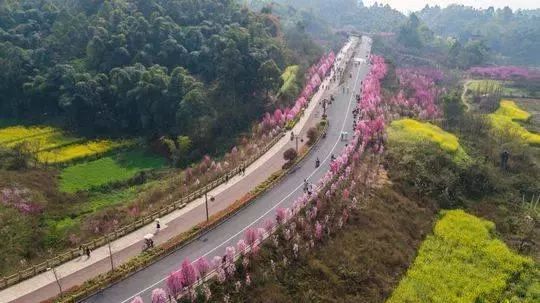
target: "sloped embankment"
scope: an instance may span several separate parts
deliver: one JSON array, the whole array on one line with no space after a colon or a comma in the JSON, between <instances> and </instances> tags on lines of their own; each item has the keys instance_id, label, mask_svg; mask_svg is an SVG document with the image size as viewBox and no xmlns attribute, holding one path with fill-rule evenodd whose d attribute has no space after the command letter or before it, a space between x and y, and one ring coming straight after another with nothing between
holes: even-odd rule
<instances>
[{"instance_id":1,"label":"sloped embankment","mask_svg":"<svg viewBox=\"0 0 540 303\"><path fill-rule=\"evenodd\" d=\"M378 190L360 210L351 215L349 224L333 238L317 249L298 265L292 265L285 274L286 279L267 279L264 285L257 285L251 296L254 302L383 302L397 285L401 277L413 261L421 242L426 234L430 232L435 215L435 209L426 203L419 203L410 200L386 186Z\"/></svg>"}]
</instances>

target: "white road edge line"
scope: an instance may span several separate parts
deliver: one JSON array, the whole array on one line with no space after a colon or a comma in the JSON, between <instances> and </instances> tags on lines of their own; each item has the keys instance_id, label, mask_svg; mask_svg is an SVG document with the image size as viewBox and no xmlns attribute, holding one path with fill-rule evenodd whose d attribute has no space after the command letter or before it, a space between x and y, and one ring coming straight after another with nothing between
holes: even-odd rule
<instances>
[{"instance_id":1,"label":"white road edge line","mask_svg":"<svg viewBox=\"0 0 540 303\"><path fill-rule=\"evenodd\" d=\"M200 257L206 257L228 242L230 241L258 222L265 217L272 211L275 209L296 192L303 185L302 183L297 187L285 197L277 203L270 209L258 218L252 222L244 228L229 238ZM354 94L357 90L358 81L360 74L361 68L359 68L356 76L355 81L354 89L352 90L346 114L344 121L342 125L341 132L345 129L351 106L352 102L354 98ZM168 277L165 277L146 288L119 303L125 303L131 300L137 296L144 293L150 289L165 281ZM339 135L332 149L325 159L324 158L323 164L327 161L336 148L340 141ZM312 172L308 177L308 179L312 177L317 171L323 167L323 165L321 165Z\"/></svg>"}]
</instances>

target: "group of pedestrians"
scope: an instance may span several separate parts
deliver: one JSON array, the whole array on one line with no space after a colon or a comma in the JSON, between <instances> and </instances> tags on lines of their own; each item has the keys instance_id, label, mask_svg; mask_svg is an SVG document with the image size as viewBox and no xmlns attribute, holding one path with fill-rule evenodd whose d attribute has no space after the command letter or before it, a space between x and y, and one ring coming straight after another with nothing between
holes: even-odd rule
<instances>
[{"instance_id":1,"label":"group of pedestrians","mask_svg":"<svg viewBox=\"0 0 540 303\"><path fill-rule=\"evenodd\" d=\"M307 181L309 180L305 179L304 180L303 191L309 195L310 197L313 192L313 184Z\"/></svg>"},{"instance_id":2,"label":"group of pedestrians","mask_svg":"<svg viewBox=\"0 0 540 303\"><path fill-rule=\"evenodd\" d=\"M89 259L91 255L91 252L89 247L85 247L81 245L80 247L79 245L79 256L82 258L85 254L87 257L87 259Z\"/></svg>"}]
</instances>

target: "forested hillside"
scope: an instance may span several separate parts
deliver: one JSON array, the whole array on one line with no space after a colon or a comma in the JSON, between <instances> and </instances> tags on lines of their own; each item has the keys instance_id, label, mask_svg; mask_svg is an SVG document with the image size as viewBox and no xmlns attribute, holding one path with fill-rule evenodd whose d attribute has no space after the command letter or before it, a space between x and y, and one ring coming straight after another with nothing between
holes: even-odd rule
<instances>
[{"instance_id":1,"label":"forested hillside","mask_svg":"<svg viewBox=\"0 0 540 303\"><path fill-rule=\"evenodd\" d=\"M316 47L309 56L298 55L288 49L281 36L279 23L269 14L256 14L240 6L233 0L36 0L7 0L0 3L0 116L4 118L30 119L34 122L55 122L88 135L189 135L197 148L202 145L209 147L247 128L273 101L270 93L280 86L280 73L290 63L306 63L319 54Z\"/></svg>"},{"instance_id":2,"label":"forested hillside","mask_svg":"<svg viewBox=\"0 0 540 303\"><path fill-rule=\"evenodd\" d=\"M273 7L280 5L287 6L294 10L295 9L301 10L305 13L311 14L326 23L331 25L334 30L345 29L354 29L364 32L382 32L392 31L405 21L406 17L396 10L387 5L383 6L376 5L369 7L363 5L361 1L351 0L259 0L251 0L252 5L256 7L262 7L266 5Z\"/></svg>"},{"instance_id":3,"label":"forested hillside","mask_svg":"<svg viewBox=\"0 0 540 303\"><path fill-rule=\"evenodd\" d=\"M521 10L513 11L509 8L497 9L491 7L487 9L477 9L472 7L460 5L451 5L445 8L427 6L422 10L415 13L424 27L423 32L437 37L455 52L459 52L463 48L475 49L483 48L490 53L490 61L480 63L501 63L523 65L540 65L540 14L540 10ZM327 24L337 31L344 29L375 33L384 32L392 32L398 34L403 25L409 22L404 14L387 5L377 4L370 6L365 6L362 1L344 0L251 0L252 5L257 8L270 7L275 9L284 6L298 14L307 14L314 17L308 23ZM318 28L312 25L311 29Z\"/></svg>"},{"instance_id":4,"label":"forested hillside","mask_svg":"<svg viewBox=\"0 0 540 303\"><path fill-rule=\"evenodd\" d=\"M487 9L480 9L459 5L451 5L443 9L437 6L425 8L418 13L419 18L427 24L436 34L455 37L460 43L464 44L471 40L483 41L493 54L503 56L499 58L515 64L529 64L540 65L540 30L540 10L513 11L507 7L503 9L495 9L491 7Z\"/></svg>"}]
</instances>

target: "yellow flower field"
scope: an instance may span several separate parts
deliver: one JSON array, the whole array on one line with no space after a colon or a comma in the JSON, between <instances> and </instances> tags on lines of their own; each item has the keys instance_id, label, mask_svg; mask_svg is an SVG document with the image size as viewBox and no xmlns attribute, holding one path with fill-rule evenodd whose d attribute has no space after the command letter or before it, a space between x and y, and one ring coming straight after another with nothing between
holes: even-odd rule
<instances>
[{"instance_id":1,"label":"yellow flower field","mask_svg":"<svg viewBox=\"0 0 540 303\"><path fill-rule=\"evenodd\" d=\"M34 126L30 127L22 126L11 126L13 127L8 127L0 129L0 145L5 145L15 141L19 141L47 134L57 133L59 130L55 128L51 127Z\"/></svg>"},{"instance_id":2,"label":"yellow flower field","mask_svg":"<svg viewBox=\"0 0 540 303\"><path fill-rule=\"evenodd\" d=\"M75 143L79 141L83 141L83 139L70 136L66 135L58 130L54 132L48 132L40 135L29 137L19 140L9 142L3 145L9 148L13 148L18 144L25 142L30 144L35 151L41 151L54 148L63 146L69 144Z\"/></svg>"},{"instance_id":3,"label":"yellow flower field","mask_svg":"<svg viewBox=\"0 0 540 303\"><path fill-rule=\"evenodd\" d=\"M56 149L39 152L37 155L38 160L43 163L47 163L51 164L67 162L74 160L88 157L105 153L115 149L129 145L130 141L122 141L101 140L97 141L93 141L82 144L78 144L70 145Z\"/></svg>"},{"instance_id":4,"label":"yellow flower field","mask_svg":"<svg viewBox=\"0 0 540 303\"><path fill-rule=\"evenodd\" d=\"M515 121L528 121L531 115L517 106L514 101L504 100L500 102L500 108L495 113L488 115L490 121L495 131L503 133L508 133L521 138L527 143L533 145L540 145L540 135L529 131L517 122Z\"/></svg>"},{"instance_id":5,"label":"yellow flower field","mask_svg":"<svg viewBox=\"0 0 540 303\"><path fill-rule=\"evenodd\" d=\"M521 109L514 101L508 100L503 100L500 102L500 106L499 109L494 113L497 115L502 115L511 119L512 120L517 121L521 121L525 122L529 120L531 116L529 113Z\"/></svg>"},{"instance_id":6,"label":"yellow flower field","mask_svg":"<svg viewBox=\"0 0 540 303\"><path fill-rule=\"evenodd\" d=\"M411 119L400 119L392 122L388 130L388 135L390 140L400 142L416 142L428 140L429 141L438 144L441 149L453 155L457 161L465 161L469 159L469 157L460 145L458 138L454 135L441 129L437 126L432 124Z\"/></svg>"},{"instance_id":7,"label":"yellow flower field","mask_svg":"<svg viewBox=\"0 0 540 303\"><path fill-rule=\"evenodd\" d=\"M413 302L455 303L462 302L501 302L504 290L513 277L532 265L532 260L521 256L511 251L501 240L497 239L493 223L468 214L461 210L444 211L441 218L435 226L433 235L428 236L421 246L414 262L389 299L386 303Z\"/></svg>"},{"instance_id":8,"label":"yellow flower field","mask_svg":"<svg viewBox=\"0 0 540 303\"><path fill-rule=\"evenodd\" d=\"M283 84L281 88L280 89L280 94L284 94L289 90L295 85L295 81L299 70L299 66L298 65L294 65L292 66L288 66L285 70L281 76L282 81L283 79Z\"/></svg>"}]
</instances>

